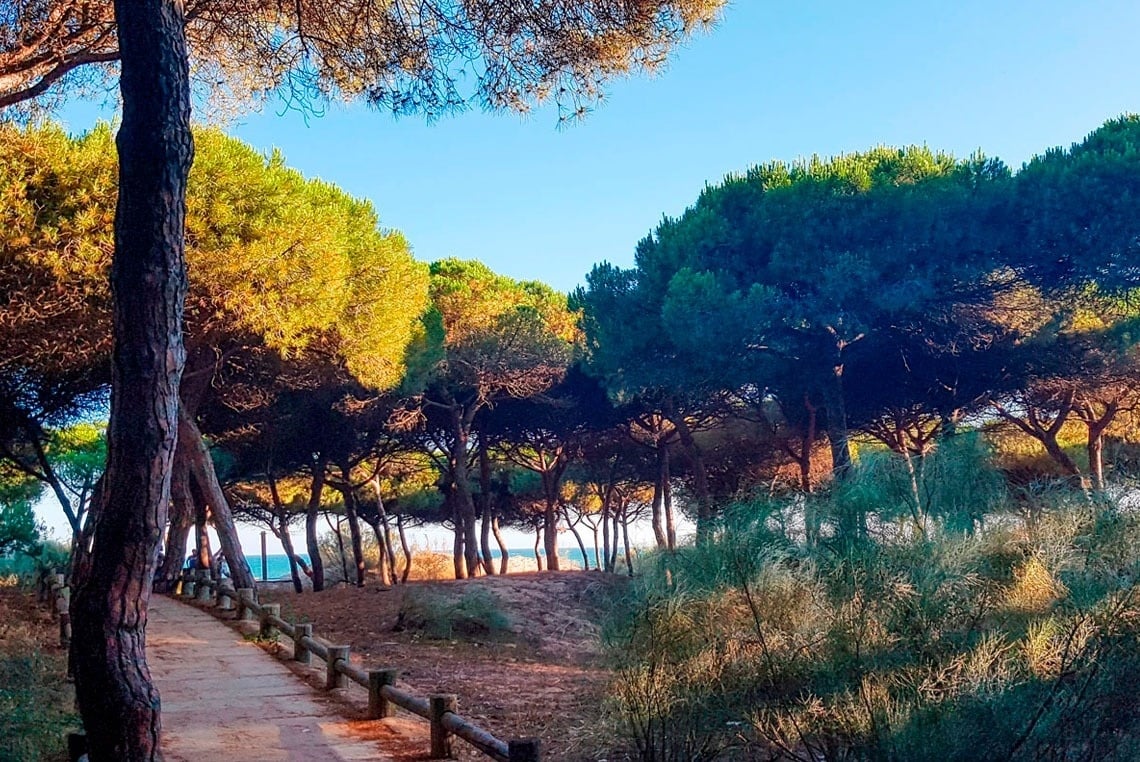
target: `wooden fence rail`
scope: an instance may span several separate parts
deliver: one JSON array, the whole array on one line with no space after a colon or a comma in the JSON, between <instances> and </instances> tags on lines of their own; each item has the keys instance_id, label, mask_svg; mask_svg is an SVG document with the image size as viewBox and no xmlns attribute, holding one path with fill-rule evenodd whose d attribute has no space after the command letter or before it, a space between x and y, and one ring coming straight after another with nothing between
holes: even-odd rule
<instances>
[{"instance_id":1,"label":"wooden fence rail","mask_svg":"<svg viewBox=\"0 0 1140 762\"><path fill-rule=\"evenodd\" d=\"M345 688L350 680L366 689L369 697L368 719L379 719L392 716L395 707L399 707L430 722L432 759L452 758L452 738L457 737L498 762L540 762L540 742L536 739L503 741L459 715L456 696L449 694L438 694L425 698L415 696L396 687L397 669L365 669L351 663L349 645L325 645L314 637L312 624L289 622L281 618L280 604L258 604L251 588L234 589L228 579L214 580L205 571L195 574L186 572L170 594L201 602L213 601L220 610L236 610L237 620L257 621L260 637L274 639L280 634L293 641L293 661L310 666L314 655L326 663L325 689Z\"/></svg>"}]
</instances>

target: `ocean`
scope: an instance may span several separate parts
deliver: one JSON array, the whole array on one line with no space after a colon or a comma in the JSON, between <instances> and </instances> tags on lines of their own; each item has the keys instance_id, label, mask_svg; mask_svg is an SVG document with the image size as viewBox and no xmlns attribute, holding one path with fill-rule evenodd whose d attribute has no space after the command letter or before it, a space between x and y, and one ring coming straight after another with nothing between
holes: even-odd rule
<instances>
[{"instance_id":1,"label":"ocean","mask_svg":"<svg viewBox=\"0 0 1140 762\"><path fill-rule=\"evenodd\" d=\"M265 573L263 574L262 558L260 554L247 554L247 559L256 579L267 581L278 581L291 579L288 558L285 554L270 554L265 557ZM573 567L578 568L583 568L582 555L580 548L560 549L559 557ZM533 548L513 548L508 550L510 557L534 559L535 555ZM496 560L502 555L497 549L492 551L492 555ZM594 567L594 556L590 548L590 567ZM308 562L309 558L308 554L299 554Z\"/></svg>"}]
</instances>

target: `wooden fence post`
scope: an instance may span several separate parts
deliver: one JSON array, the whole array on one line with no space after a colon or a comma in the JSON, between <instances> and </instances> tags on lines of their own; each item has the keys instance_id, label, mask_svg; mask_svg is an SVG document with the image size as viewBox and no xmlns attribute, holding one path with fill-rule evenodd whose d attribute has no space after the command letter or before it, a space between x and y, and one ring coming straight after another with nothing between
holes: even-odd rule
<instances>
[{"instance_id":1,"label":"wooden fence post","mask_svg":"<svg viewBox=\"0 0 1140 762\"><path fill-rule=\"evenodd\" d=\"M453 694L437 694L429 696L431 747L431 759L452 759L452 748L451 735L442 724L443 715L448 712L457 713L457 697Z\"/></svg>"},{"instance_id":2,"label":"wooden fence post","mask_svg":"<svg viewBox=\"0 0 1140 762\"><path fill-rule=\"evenodd\" d=\"M209 570L202 569L197 571L198 579L196 586L196 600L204 603L210 600L211 591L208 583L209 575Z\"/></svg>"},{"instance_id":3,"label":"wooden fence post","mask_svg":"<svg viewBox=\"0 0 1140 762\"><path fill-rule=\"evenodd\" d=\"M382 692L385 685L391 686L395 684L398 673L396 669L387 668L376 670L369 670L368 674L369 682L369 700L368 719L379 719L389 717L394 713L392 706Z\"/></svg>"},{"instance_id":4,"label":"wooden fence post","mask_svg":"<svg viewBox=\"0 0 1140 762\"><path fill-rule=\"evenodd\" d=\"M312 638L313 624L294 624L294 633L293 660L305 665L311 665L312 659L312 654L304 643L303 638L307 637Z\"/></svg>"},{"instance_id":5,"label":"wooden fence post","mask_svg":"<svg viewBox=\"0 0 1140 762\"><path fill-rule=\"evenodd\" d=\"M60 641L61 647L67 647L70 643L72 631L69 611L64 611L60 613L59 625Z\"/></svg>"},{"instance_id":6,"label":"wooden fence post","mask_svg":"<svg viewBox=\"0 0 1140 762\"><path fill-rule=\"evenodd\" d=\"M508 756L509 762L540 762L541 752L541 745L539 739L521 739L508 741Z\"/></svg>"},{"instance_id":7,"label":"wooden fence post","mask_svg":"<svg viewBox=\"0 0 1140 762\"><path fill-rule=\"evenodd\" d=\"M270 621L270 616L279 618L281 608L280 604L262 604L260 613L259 624L259 637L264 638L276 638L277 630Z\"/></svg>"},{"instance_id":8,"label":"wooden fence post","mask_svg":"<svg viewBox=\"0 0 1140 762\"><path fill-rule=\"evenodd\" d=\"M252 603L253 597L253 588L240 588L237 590L238 596L238 613L237 618L240 620L253 620L252 609L247 606L248 603Z\"/></svg>"},{"instance_id":9,"label":"wooden fence post","mask_svg":"<svg viewBox=\"0 0 1140 762\"><path fill-rule=\"evenodd\" d=\"M350 646L345 645L343 646L328 646L327 650L328 654L326 666L326 689L342 688L347 685L347 679L345 675L336 670L336 665L337 661L342 660L347 664L350 658Z\"/></svg>"},{"instance_id":10,"label":"wooden fence post","mask_svg":"<svg viewBox=\"0 0 1140 762\"><path fill-rule=\"evenodd\" d=\"M234 610L233 601L234 591L228 582L223 582L218 585L217 590L218 594L217 601L217 606L220 610L225 611Z\"/></svg>"}]
</instances>

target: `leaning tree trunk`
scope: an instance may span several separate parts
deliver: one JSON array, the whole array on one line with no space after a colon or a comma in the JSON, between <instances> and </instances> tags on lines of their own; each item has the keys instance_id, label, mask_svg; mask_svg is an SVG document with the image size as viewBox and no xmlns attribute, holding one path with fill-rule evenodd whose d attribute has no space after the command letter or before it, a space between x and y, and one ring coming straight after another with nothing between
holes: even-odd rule
<instances>
[{"instance_id":1,"label":"leaning tree trunk","mask_svg":"<svg viewBox=\"0 0 1140 762\"><path fill-rule=\"evenodd\" d=\"M504 575L508 573L509 569L509 551L504 537L502 534L498 517L492 516L491 525L491 529L492 533L500 550L500 555L499 574Z\"/></svg>"},{"instance_id":2,"label":"leaning tree trunk","mask_svg":"<svg viewBox=\"0 0 1140 762\"><path fill-rule=\"evenodd\" d=\"M185 452L192 481L211 508L213 521L223 553L227 559L235 588L255 588L254 577L241 547L231 509L218 481L211 457L197 425L185 411L180 411L179 434L186 448L179 448L179 455Z\"/></svg>"},{"instance_id":3,"label":"leaning tree trunk","mask_svg":"<svg viewBox=\"0 0 1140 762\"><path fill-rule=\"evenodd\" d=\"M72 605L77 700L87 734L91 762L159 760L160 694L151 681L145 653L147 613L158 548L170 498L170 478L178 427L178 392L184 361L181 318L186 286L184 256L185 190L193 153L190 125L190 89L182 4L171 0L115 0L121 66L122 120L118 135L119 181L111 280L114 301L113 320L112 388L105 490L89 566L79 582Z\"/></svg>"},{"instance_id":4,"label":"leaning tree trunk","mask_svg":"<svg viewBox=\"0 0 1140 762\"><path fill-rule=\"evenodd\" d=\"M176 455L172 465L171 500L169 514L170 520L165 542L165 557L161 567L156 574L156 579L161 582L160 592L168 592L173 582L180 574L186 555L189 532L193 524L195 510L190 492L189 475L184 463L178 458L176 448Z\"/></svg>"},{"instance_id":5,"label":"leaning tree trunk","mask_svg":"<svg viewBox=\"0 0 1140 762\"><path fill-rule=\"evenodd\" d=\"M351 484L351 468L341 465L341 473L344 485L341 491L343 499L346 517L349 525L350 541L355 572L355 586L364 587L366 573L362 539L356 503L355 493ZM350 582L347 576L345 582Z\"/></svg>"},{"instance_id":6,"label":"leaning tree trunk","mask_svg":"<svg viewBox=\"0 0 1140 762\"><path fill-rule=\"evenodd\" d=\"M396 518L398 535L405 560L404 568L401 575L401 582L406 584L409 579L412 567L413 557L413 551L408 541L404 525L402 514L397 514Z\"/></svg>"}]
</instances>

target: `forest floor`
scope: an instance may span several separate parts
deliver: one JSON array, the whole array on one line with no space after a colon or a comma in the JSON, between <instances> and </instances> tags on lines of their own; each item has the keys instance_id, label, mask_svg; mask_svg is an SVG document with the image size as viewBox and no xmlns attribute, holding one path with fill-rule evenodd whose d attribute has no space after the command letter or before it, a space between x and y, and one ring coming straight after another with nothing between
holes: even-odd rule
<instances>
[{"instance_id":1,"label":"forest floor","mask_svg":"<svg viewBox=\"0 0 1140 762\"><path fill-rule=\"evenodd\" d=\"M73 710L74 693L71 685L65 682L66 650L59 645L59 624L52 616L50 604L37 602L35 593L10 584L0 584L0 760L36 760L44 762L67 759L65 741L66 733L78 729L78 719Z\"/></svg>"},{"instance_id":2,"label":"forest floor","mask_svg":"<svg viewBox=\"0 0 1140 762\"><path fill-rule=\"evenodd\" d=\"M612 733L604 717L603 697L611 674L602 665L599 623L615 590L626 580L594 571L516 573L458 581L415 581L393 587L372 584L359 588L341 585L318 594L293 592L289 585L262 586L261 601L280 603L285 620L313 622L315 635L331 643L351 645L353 660L370 668L397 667L400 686L421 697L433 693L456 693L461 715L503 739L538 737L542 743L544 760L616 759ZM484 759L463 743L456 744L461 759Z\"/></svg>"}]
</instances>

